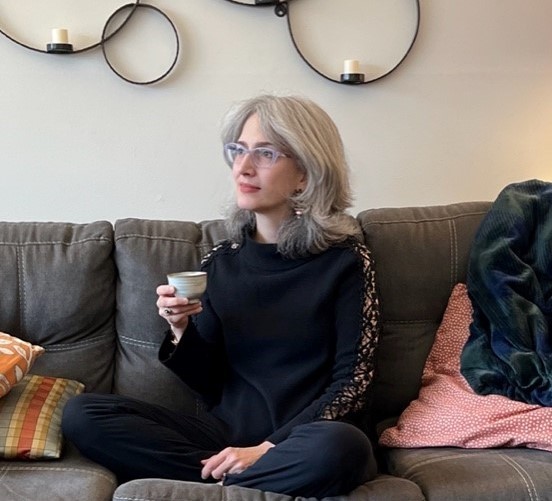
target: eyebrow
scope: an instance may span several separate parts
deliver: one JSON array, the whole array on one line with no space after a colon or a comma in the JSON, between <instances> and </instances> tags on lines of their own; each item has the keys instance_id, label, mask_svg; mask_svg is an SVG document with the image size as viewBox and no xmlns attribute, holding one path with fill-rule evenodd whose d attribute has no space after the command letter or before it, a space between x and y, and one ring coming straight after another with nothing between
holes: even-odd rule
<instances>
[{"instance_id":1,"label":"eyebrow","mask_svg":"<svg viewBox=\"0 0 552 501\"><path fill-rule=\"evenodd\" d=\"M253 148L260 147L269 147L273 148L275 147L272 142L266 141L262 141L264 142L260 142L256 143L252 146ZM247 147L247 143L245 141L239 140L236 143Z\"/></svg>"}]
</instances>

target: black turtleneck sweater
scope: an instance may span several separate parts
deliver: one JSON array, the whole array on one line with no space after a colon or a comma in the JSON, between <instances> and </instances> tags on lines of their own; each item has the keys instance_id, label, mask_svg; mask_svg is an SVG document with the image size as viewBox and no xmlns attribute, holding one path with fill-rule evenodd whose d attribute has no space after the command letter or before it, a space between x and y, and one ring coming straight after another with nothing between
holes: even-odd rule
<instances>
[{"instance_id":1,"label":"black turtleneck sweater","mask_svg":"<svg viewBox=\"0 0 552 501\"><path fill-rule=\"evenodd\" d=\"M204 309L189 325L176 349L172 353L166 341L160 351L160 359L188 385L203 396L213 414L228 424L232 446L252 446L267 440L275 444L286 438L293 426L322 419L349 420L364 406L374 370L374 355L379 329L379 314L371 256L363 245L353 242L333 247L321 253L298 259L284 259L272 244L260 244L249 238L241 245L227 241L214 248L203 261L202 267L208 274L208 287L202 301Z\"/></svg>"}]
</instances>

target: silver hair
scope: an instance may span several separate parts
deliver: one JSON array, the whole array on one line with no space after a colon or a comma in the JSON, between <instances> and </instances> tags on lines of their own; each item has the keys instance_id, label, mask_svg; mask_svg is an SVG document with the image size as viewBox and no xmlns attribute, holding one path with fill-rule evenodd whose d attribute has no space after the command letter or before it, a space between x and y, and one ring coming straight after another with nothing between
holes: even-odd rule
<instances>
[{"instance_id":1,"label":"silver hair","mask_svg":"<svg viewBox=\"0 0 552 501\"><path fill-rule=\"evenodd\" d=\"M280 253L287 257L294 258L322 252L332 245L360 235L359 227L354 218L345 212L351 205L352 197L349 179L349 171L340 134L334 122L324 110L311 100L296 96L262 95L239 103L232 107L223 119L221 137L224 144L237 141L248 118L256 113L263 134L278 149L290 154L295 160L299 169L306 173L306 186L302 192L289 195L290 217L282 224L277 237L277 246ZM234 204L230 209L226 220L230 238L242 242L244 231L255 230L255 214L248 210L241 209ZM302 211L302 217L295 217L294 209Z\"/></svg>"}]
</instances>

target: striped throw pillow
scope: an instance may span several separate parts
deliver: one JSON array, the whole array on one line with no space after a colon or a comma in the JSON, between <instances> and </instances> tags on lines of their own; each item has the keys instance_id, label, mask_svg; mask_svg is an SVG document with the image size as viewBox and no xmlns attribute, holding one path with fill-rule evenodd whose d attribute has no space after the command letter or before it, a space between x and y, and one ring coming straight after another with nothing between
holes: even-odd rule
<instances>
[{"instance_id":1,"label":"striped throw pillow","mask_svg":"<svg viewBox=\"0 0 552 501\"><path fill-rule=\"evenodd\" d=\"M77 381L59 378L34 375L25 375L19 384L15 385L7 395L0 399L0 457L6 459L55 459L61 457L62 441L61 422L63 408L68 399L81 393L84 389L84 385Z\"/></svg>"}]
</instances>

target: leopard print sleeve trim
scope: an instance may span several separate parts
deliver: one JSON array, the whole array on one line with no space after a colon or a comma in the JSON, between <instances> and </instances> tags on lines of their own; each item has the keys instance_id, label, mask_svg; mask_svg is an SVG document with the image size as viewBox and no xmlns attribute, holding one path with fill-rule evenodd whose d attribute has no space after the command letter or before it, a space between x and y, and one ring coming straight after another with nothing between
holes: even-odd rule
<instances>
[{"instance_id":1,"label":"leopard print sleeve trim","mask_svg":"<svg viewBox=\"0 0 552 501\"><path fill-rule=\"evenodd\" d=\"M375 280L375 272L370 251L364 245L354 242L353 247L361 262L364 279L363 284L363 300L361 312L361 330L358 342L356 361L349 382L343 386L334 400L322 410L321 419L337 420L349 414L361 410L366 404L369 387L373 380L375 369L375 353L379 338L380 320L380 311Z\"/></svg>"}]
</instances>

